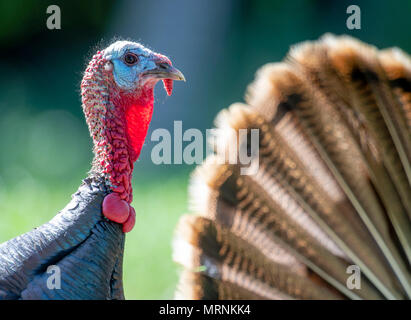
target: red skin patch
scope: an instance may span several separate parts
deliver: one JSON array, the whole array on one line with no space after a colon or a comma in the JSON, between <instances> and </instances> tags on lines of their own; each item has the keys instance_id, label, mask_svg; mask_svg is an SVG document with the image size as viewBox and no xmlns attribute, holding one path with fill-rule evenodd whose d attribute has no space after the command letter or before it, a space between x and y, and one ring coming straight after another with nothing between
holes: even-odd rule
<instances>
[{"instance_id":1,"label":"red skin patch","mask_svg":"<svg viewBox=\"0 0 411 320\"><path fill-rule=\"evenodd\" d=\"M131 231L135 223L136 218L135 211L130 205L132 201L132 191L131 180L134 163L138 158L145 139L152 115L154 99L153 95L154 83L147 85L147 87L139 88L134 92L122 92L115 83L110 69L105 68L106 61L102 57L102 52L98 52L93 58L86 70L81 86L82 92L83 108L90 131L94 141L95 166L93 170L104 176L111 187L112 192L103 199L102 210L103 215L112 221L123 224L123 232ZM173 80L164 78L163 83L168 95L171 95L173 87ZM158 55L159 58L171 64L170 60L166 56Z\"/></svg>"},{"instance_id":2,"label":"red skin patch","mask_svg":"<svg viewBox=\"0 0 411 320\"><path fill-rule=\"evenodd\" d=\"M105 217L112 221L119 223L125 223L130 215L130 205L125 201L121 199L117 193L114 192L109 194L104 198L102 206L102 211Z\"/></svg>"},{"instance_id":3,"label":"red skin patch","mask_svg":"<svg viewBox=\"0 0 411 320\"><path fill-rule=\"evenodd\" d=\"M135 224L136 218L136 214L134 209L131 205L130 208L130 213L128 218L126 222L124 223L123 224L123 232L126 233L130 232L133 228Z\"/></svg>"}]
</instances>

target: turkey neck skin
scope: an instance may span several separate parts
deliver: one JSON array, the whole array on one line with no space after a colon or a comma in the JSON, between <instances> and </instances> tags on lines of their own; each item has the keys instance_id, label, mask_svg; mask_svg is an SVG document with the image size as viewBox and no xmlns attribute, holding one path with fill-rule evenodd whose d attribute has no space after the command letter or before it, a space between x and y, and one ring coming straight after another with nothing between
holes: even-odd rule
<instances>
[{"instance_id":1,"label":"turkey neck skin","mask_svg":"<svg viewBox=\"0 0 411 320\"><path fill-rule=\"evenodd\" d=\"M106 61L102 56L104 52L98 52L91 60L85 72L81 85L81 90L83 109L94 145L94 158L90 174L104 177L111 190L119 194L120 198L130 203L132 202L132 191L131 180L134 163L138 158L147 133L153 110L153 87L149 82L145 87L130 91L121 91L116 85L111 72L105 69Z\"/></svg>"}]
</instances>

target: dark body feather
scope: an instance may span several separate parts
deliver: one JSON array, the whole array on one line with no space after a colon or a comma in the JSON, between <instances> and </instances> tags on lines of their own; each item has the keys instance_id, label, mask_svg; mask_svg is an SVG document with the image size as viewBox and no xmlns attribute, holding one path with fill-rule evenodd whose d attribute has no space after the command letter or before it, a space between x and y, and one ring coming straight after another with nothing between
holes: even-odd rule
<instances>
[{"instance_id":1,"label":"dark body feather","mask_svg":"<svg viewBox=\"0 0 411 320\"><path fill-rule=\"evenodd\" d=\"M125 237L120 225L109 221L101 215L101 207L104 196L108 194L108 190L100 179L87 178L73 196L71 202L49 222L29 232L8 241L0 245L0 299L50 299L54 300L89 299L124 299L122 280L122 266ZM52 265L59 266L61 278L61 289L49 289L46 282L52 273L47 273L47 268Z\"/></svg>"}]
</instances>

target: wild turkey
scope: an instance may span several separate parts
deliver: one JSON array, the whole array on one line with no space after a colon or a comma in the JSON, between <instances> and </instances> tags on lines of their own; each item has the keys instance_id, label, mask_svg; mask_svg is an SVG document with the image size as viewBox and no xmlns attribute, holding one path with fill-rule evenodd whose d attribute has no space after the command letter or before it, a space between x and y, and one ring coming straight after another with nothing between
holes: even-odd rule
<instances>
[{"instance_id":1,"label":"wild turkey","mask_svg":"<svg viewBox=\"0 0 411 320\"><path fill-rule=\"evenodd\" d=\"M187 299L408 299L411 295L410 261L411 257L411 166L411 58L397 47L382 51L347 36L327 35L315 42L308 42L292 47L284 62L269 64L261 68L246 93L246 104L237 103L220 112L216 119L217 131L215 153L193 172L190 190L190 206L194 214L183 216L178 225L174 242L173 259L184 266L176 297ZM238 154L252 154L251 129L259 129L259 150L252 155L255 174L241 174L241 161L227 161L230 148L238 145ZM347 281L356 265L361 270L360 287L349 288ZM247 136L236 135L240 129L247 129Z\"/></svg>"},{"instance_id":2,"label":"wild turkey","mask_svg":"<svg viewBox=\"0 0 411 320\"><path fill-rule=\"evenodd\" d=\"M169 96L172 92L173 80L184 80L182 73L173 67L167 57L151 51L138 43L123 41L118 41L93 56L85 72L81 85L81 91L84 113L94 144L94 158L91 170L69 204L48 223L0 245L0 299L124 299L122 283L122 263L125 237L123 232L128 232L133 228L135 220L135 211L130 205L132 198L131 178L134 164L140 153L152 115L154 86L161 79ZM55 267L48 268L57 265L61 279L57 285L55 277L49 282L51 276L57 276Z\"/></svg>"}]
</instances>

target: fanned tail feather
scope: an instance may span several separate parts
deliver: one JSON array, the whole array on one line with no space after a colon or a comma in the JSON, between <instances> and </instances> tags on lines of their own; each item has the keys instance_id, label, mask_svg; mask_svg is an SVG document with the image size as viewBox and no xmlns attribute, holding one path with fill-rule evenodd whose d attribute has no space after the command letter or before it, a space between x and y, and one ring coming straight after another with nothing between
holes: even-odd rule
<instances>
[{"instance_id":1,"label":"fanned tail feather","mask_svg":"<svg viewBox=\"0 0 411 320\"><path fill-rule=\"evenodd\" d=\"M326 35L317 42L307 42L292 48L284 62L269 64L261 68L246 93L246 104L234 104L216 117L216 126L220 129L213 143L217 154L210 157L193 173L190 188L190 207L194 215L183 216L177 229L174 245L174 259L184 266L176 298L196 299L402 299L411 297L411 209L410 163L411 145L411 59L397 48L381 51L349 37ZM249 154L252 149L250 136L253 129L259 129L258 153L251 155L258 164L256 173L243 176L238 156L241 152ZM354 264L361 269L361 289L347 288L347 268ZM240 129L248 131L246 136L237 135Z\"/></svg>"}]
</instances>

